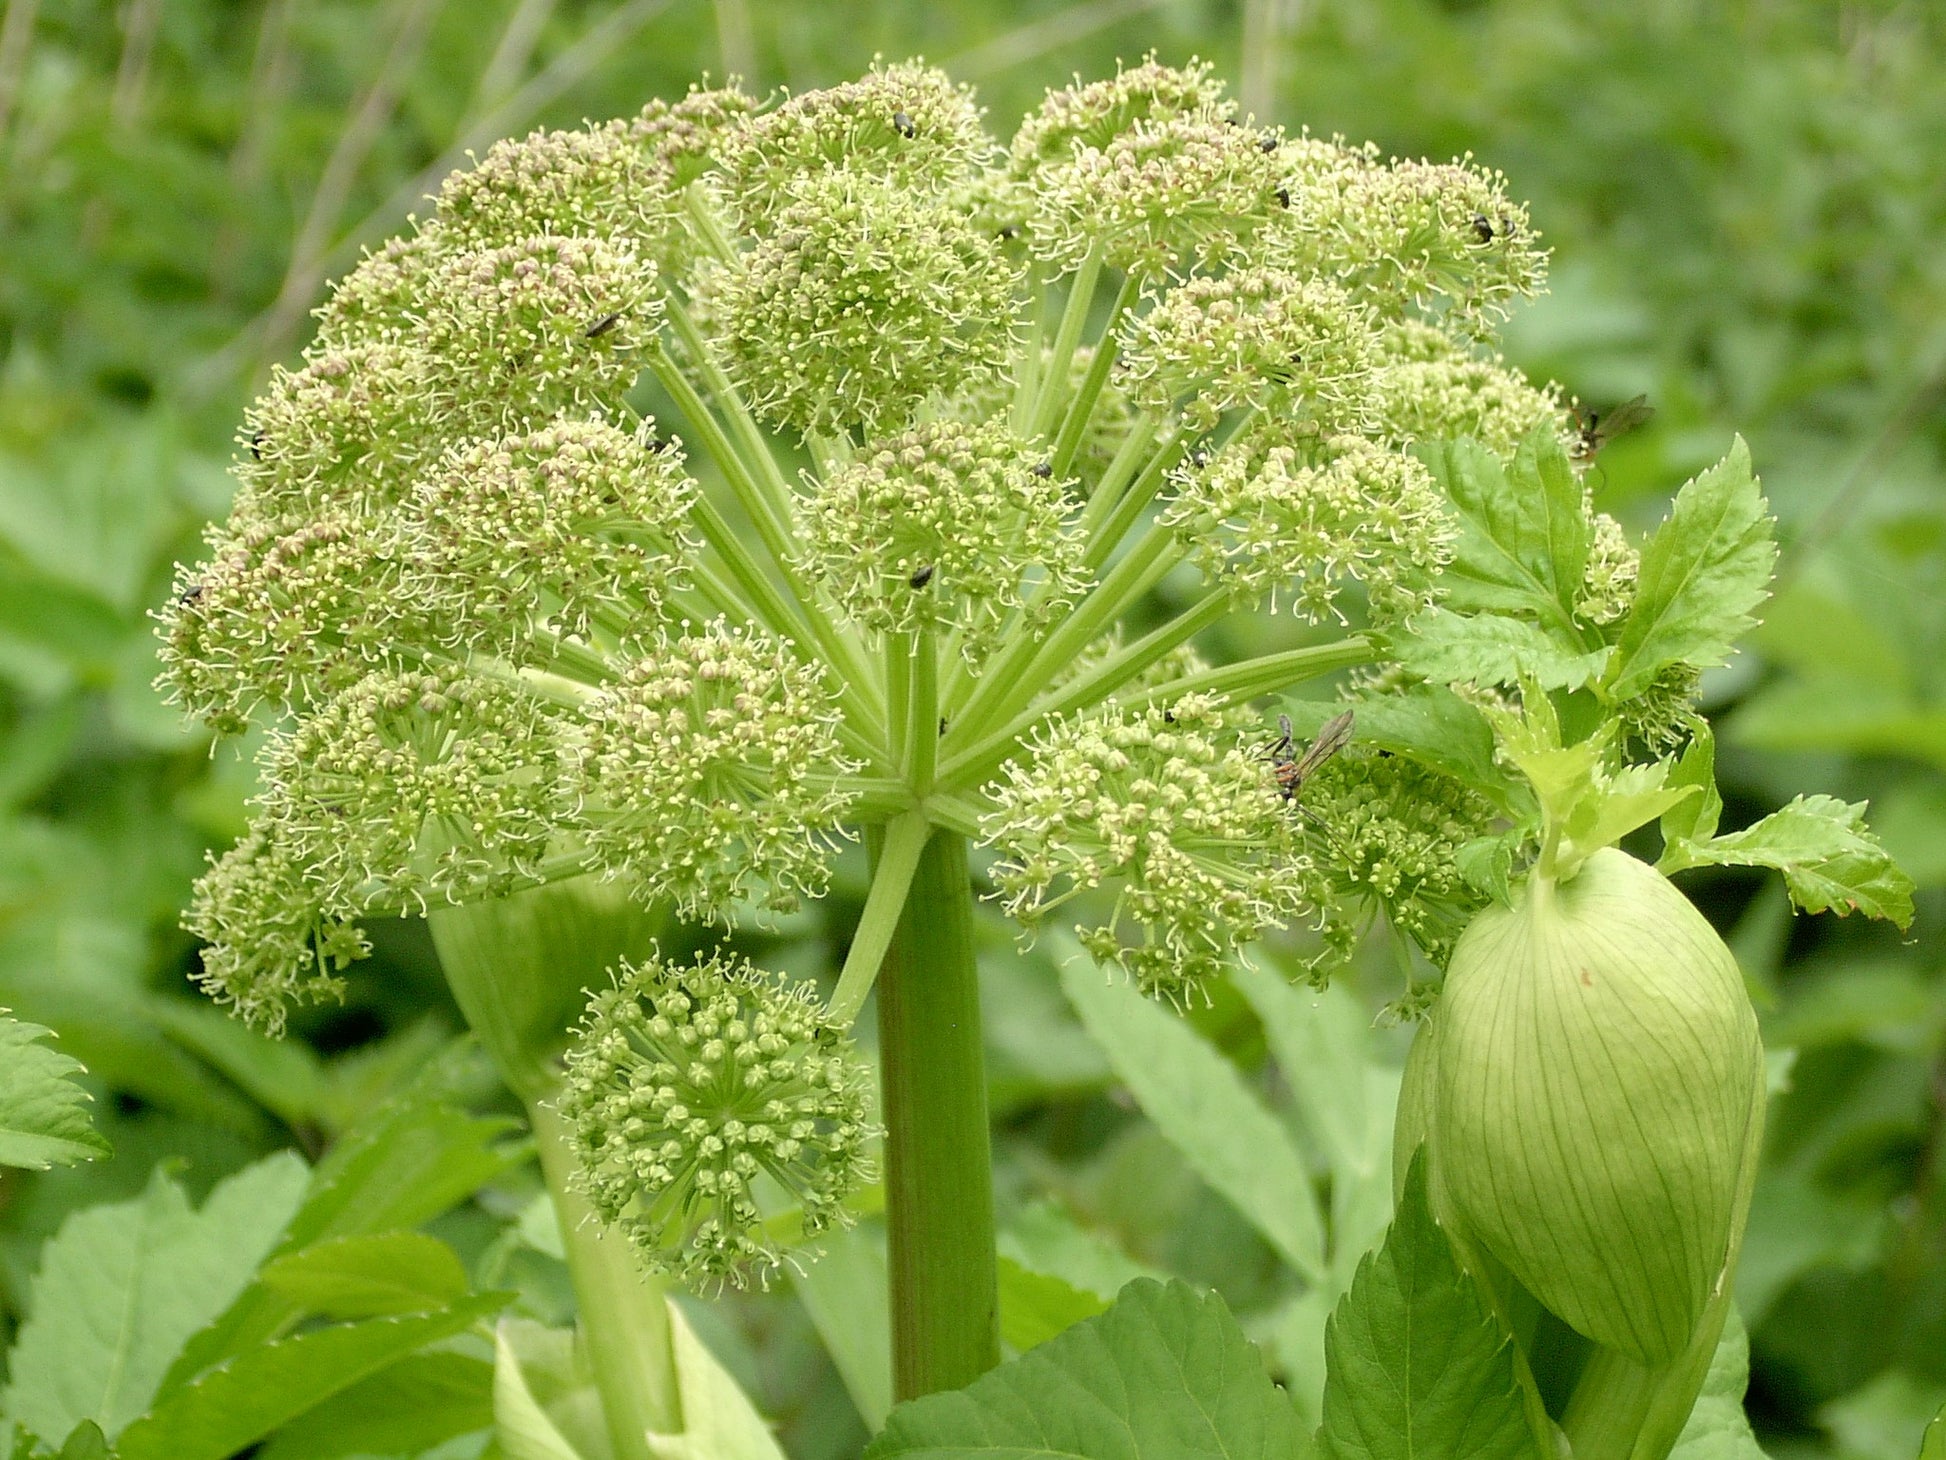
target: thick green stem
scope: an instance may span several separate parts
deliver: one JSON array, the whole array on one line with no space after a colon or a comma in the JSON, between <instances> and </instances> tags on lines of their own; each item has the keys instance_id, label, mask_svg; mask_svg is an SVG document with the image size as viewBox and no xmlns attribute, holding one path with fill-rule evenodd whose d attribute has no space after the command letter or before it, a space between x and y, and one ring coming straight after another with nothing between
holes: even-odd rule
<instances>
[{"instance_id":1,"label":"thick green stem","mask_svg":"<svg viewBox=\"0 0 1946 1460\"><path fill-rule=\"evenodd\" d=\"M1056 440L1051 466L1055 477L1065 477L1074 459L1117 356L1116 332L1124 315L1139 294L1138 277L1131 273L1125 280L1114 301L1084 379L1069 407Z\"/></svg>"},{"instance_id":2,"label":"thick green stem","mask_svg":"<svg viewBox=\"0 0 1946 1460\"><path fill-rule=\"evenodd\" d=\"M1072 360L1079 343L1094 299L1102 265L1102 257L1098 250L1089 254L1078 270L1072 283L1039 391L1032 419L1032 435L1043 436L1052 430L1066 395Z\"/></svg>"},{"instance_id":3,"label":"thick green stem","mask_svg":"<svg viewBox=\"0 0 1946 1460\"><path fill-rule=\"evenodd\" d=\"M428 919L449 986L471 1029L529 1112L545 1178L556 1210L614 1460L655 1460L649 1433L676 1434L685 1429L676 1382L665 1296L660 1284L643 1274L620 1236L603 1237L585 1202L569 1185L574 1161L562 1125L548 1104L558 1084L557 1058L591 985L604 981L619 958L649 949L654 920L611 885L583 879L541 887L489 903L437 909Z\"/></svg>"},{"instance_id":4,"label":"thick green stem","mask_svg":"<svg viewBox=\"0 0 1946 1460\"><path fill-rule=\"evenodd\" d=\"M967 847L964 837L944 830L933 833L920 858L878 985L895 1396L901 1400L964 1386L998 1363L997 1274L988 1119Z\"/></svg>"},{"instance_id":5,"label":"thick green stem","mask_svg":"<svg viewBox=\"0 0 1946 1460\"><path fill-rule=\"evenodd\" d=\"M550 1109L536 1104L529 1109L543 1172L554 1203L588 1358L602 1403L604 1420L615 1460L657 1460L649 1434L680 1434L684 1428L666 1301L661 1284L643 1274L626 1241L617 1233L604 1233L586 1200L568 1184L575 1163L562 1122Z\"/></svg>"},{"instance_id":6,"label":"thick green stem","mask_svg":"<svg viewBox=\"0 0 1946 1460\"><path fill-rule=\"evenodd\" d=\"M902 916L906 900L920 857L934 830L923 813L913 810L890 820L875 859L870 889L829 1008L832 1023L848 1027L858 1014L882 964Z\"/></svg>"}]
</instances>

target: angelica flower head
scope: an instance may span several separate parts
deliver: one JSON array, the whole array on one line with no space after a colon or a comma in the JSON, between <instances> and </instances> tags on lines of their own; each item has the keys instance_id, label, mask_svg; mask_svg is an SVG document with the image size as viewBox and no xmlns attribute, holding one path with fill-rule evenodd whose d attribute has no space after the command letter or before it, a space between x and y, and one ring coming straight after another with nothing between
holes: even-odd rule
<instances>
[{"instance_id":1,"label":"angelica flower head","mask_svg":"<svg viewBox=\"0 0 1946 1460\"><path fill-rule=\"evenodd\" d=\"M290 1002L330 994L362 948L358 922L593 877L682 916L730 925L823 894L836 842L904 816L995 845L1000 901L1028 925L1072 912L1095 954L1179 999L1269 928L1331 923L1323 898L1363 896L1364 882L1321 875L1322 847L1282 793L1253 700L1386 653L1441 597L1464 527L1422 454L1461 433L1504 455L1533 428L1564 430L1557 402L1493 356L1487 334L1505 305L1540 281L1536 236L1499 178L1470 165L1405 162L1240 119L1209 66L1147 62L1052 92L1007 141L992 137L972 92L925 64L885 64L844 85L760 102L731 86L646 105L636 117L504 141L441 185L431 215L365 257L334 290L303 359L275 372L240 433L235 507L161 612L167 687L219 730L266 729L252 833L206 876L191 924L210 940L204 977L248 1015L275 1026ZM1192 646L1227 615L1269 606L1347 635L1339 642L1213 667ZM1582 623L1612 623L1631 592L1627 554L1604 537L1587 564Z\"/></svg>"},{"instance_id":2,"label":"angelica flower head","mask_svg":"<svg viewBox=\"0 0 1946 1460\"><path fill-rule=\"evenodd\" d=\"M810 990L739 960L715 954L685 966L656 956L619 968L613 987L594 994L568 1055L565 1081L557 1102L580 1160L578 1182L601 1218L622 1232L650 1267L704 1285L765 1279L785 1259L764 1219L764 1207L795 1203L805 1237L851 1221L844 1200L873 1174L868 1152L870 1071L826 1018Z\"/></svg>"}]
</instances>

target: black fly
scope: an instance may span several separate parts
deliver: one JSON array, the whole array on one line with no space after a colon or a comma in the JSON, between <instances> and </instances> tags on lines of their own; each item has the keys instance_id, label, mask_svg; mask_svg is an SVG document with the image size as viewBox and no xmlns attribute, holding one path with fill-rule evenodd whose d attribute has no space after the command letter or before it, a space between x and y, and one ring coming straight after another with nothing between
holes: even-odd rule
<instances>
[{"instance_id":1,"label":"black fly","mask_svg":"<svg viewBox=\"0 0 1946 1460\"><path fill-rule=\"evenodd\" d=\"M198 601L203 595L205 591L205 585L201 583L192 583L178 597L177 601L180 607L189 607Z\"/></svg>"},{"instance_id":2,"label":"black fly","mask_svg":"<svg viewBox=\"0 0 1946 1460\"><path fill-rule=\"evenodd\" d=\"M1483 245L1490 243L1496 235L1493 225L1485 215L1476 212L1472 215L1471 226L1477 242Z\"/></svg>"},{"instance_id":3,"label":"black fly","mask_svg":"<svg viewBox=\"0 0 1946 1460\"><path fill-rule=\"evenodd\" d=\"M620 322L621 314L618 310L609 314L597 321L585 331L584 338L591 339L596 339L612 330Z\"/></svg>"},{"instance_id":4,"label":"black fly","mask_svg":"<svg viewBox=\"0 0 1946 1460\"><path fill-rule=\"evenodd\" d=\"M1605 444L1617 436L1639 427L1652 417L1655 409L1648 403L1646 395L1639 395L1605 413L1592 411L1576 413L1576 430L1572 453L1575 459L1584 463L1592 462Z\"/></svg>"},{"instance_id":5,"label":"black fly","mask_svg":"<svg viewBox=\"0 0 1946 1460\"><path fill-rule=\"evenodd\" d=\"M912 119L902 110L894 113L892 120L893 129L900 135L908 140L916 137L917 128Z\"/></svg>"},{"instance_id":6,"label":"black fly","mask_svg":"<svg viewBox=\"0 0 1946 1460\"><path fill-rule=\"evenodd\" d=\"M1049 479L1054 472L1050 461L1043 460L1035 464L1030 470L1035 477L1042 479Z\"/></svg>"},{"instance_id":7,"label":"black fly","mask_svg":"<svg viewBox=\"0 0 1946 1460\"><path fill-rule=\"evenodd\" d=\"M1270 762L1283 799L1289 802L1297 799L1306 780L1317 768L1350 743L1353 734L1354 712L1347 710L1326 723L1312 742L1299 752L1288 715L1279 716L1281 737L1266 747L1263 753Z\"/></svg>"},{"instance_id":8,"label":"black fly","mask_svg":"<svg viewBox=\"0 0 1946 1460\"><path fill-rule=\"evenodd\" d=\"M912 589L917 590L925 588L934 577L934 565L928 564L922 566L912 573L908 580Z\"/></svg>"}]
</instances>

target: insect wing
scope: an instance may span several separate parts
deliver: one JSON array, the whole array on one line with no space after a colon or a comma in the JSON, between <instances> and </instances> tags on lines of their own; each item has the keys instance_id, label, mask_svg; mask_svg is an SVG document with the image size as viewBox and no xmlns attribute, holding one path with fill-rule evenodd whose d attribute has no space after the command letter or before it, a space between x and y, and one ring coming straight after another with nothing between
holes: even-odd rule
<instances>
[{"instance_id":1,"label":"insect wing","mask_svg":"<svg viewBox=\"0 0 1946 1460\"><path fill-rule=\"evenodd\" d=\"M1354 712L1347 710L1324 725L1316 738L1296 761L1293 768L1293 779L1300 783L1328 759L1343 749L1352 739L1354 724Z\"/></svg>"},{"instance_id":2,"label":"insect wing","mask_svg":"<svg viewBox=\"0 0 1946 1460\"><path fill-rule=\"evenodd\" d=\"M1646 423L1654 415L1654 409L1645 395L1639 395L1613 408L1606 415L1597 417L1589 429L1594 445L1599 445Z\"/></svg>"}]
</instances>

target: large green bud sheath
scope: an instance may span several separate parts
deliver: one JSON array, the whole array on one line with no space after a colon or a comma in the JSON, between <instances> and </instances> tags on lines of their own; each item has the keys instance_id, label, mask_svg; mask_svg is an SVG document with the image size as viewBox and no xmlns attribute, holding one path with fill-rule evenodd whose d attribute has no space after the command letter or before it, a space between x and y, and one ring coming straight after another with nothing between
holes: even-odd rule
<instances>
[{"instance_id":1,"label":"large green bud sheath","mask_svg":"<svg viewBox=\"0 0 1946 1460\"><path fill-rule=\"evenodd\" d=\"M1542 1304L1579 1332L1652 1371L1671 1364L1695 1346L1700 1326L1716 1315L1749 1196L1746 1164L1754 1158L1762 1117L1762 1052L1756 1021L1733 955L1703 917L1661 873L1615 848L1595 852L1569 881L1533 876L1511 906L1494 906L1476 917L1456 946L1428 1047L1415 1051L1414 1095L1402 1104L1402 1138L1423 1130L1435 1160L1443 1214L1461 1240L1495 1258Z\"/></svg>"}]
</instances>

